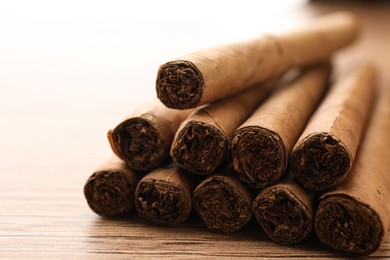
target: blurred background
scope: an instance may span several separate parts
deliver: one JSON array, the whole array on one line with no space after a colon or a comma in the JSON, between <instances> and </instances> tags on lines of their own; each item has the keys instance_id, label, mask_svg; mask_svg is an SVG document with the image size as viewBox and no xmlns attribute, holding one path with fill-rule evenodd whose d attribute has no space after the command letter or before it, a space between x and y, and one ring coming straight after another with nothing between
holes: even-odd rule
<instances>
[{"instance_id":1,"label":"blurred background","mask_svg":"<svg viewBox=\"0 0 390 260\"><path fill-rule=\"evenodd\" d=\"M88 1L84 0L56 1L15 1L0 1L0 176L7 176L0 184L0 192L6 197L7 191L18 189L18 185L13 185L17 179L21 184L30 182L36 173L44 174L54 188L67 186L81 197L82 185L93 169L111 153L106 137L106 132L137 107L155 97L155 81L157 70L160 64L195 50L254 37L264 33L277 33L306 23L316 16L338 10L348 10L356 14L361 21L363 30L361 39L352 47L337 55L337 63L341 66L364 59L373 59L382 68L382 85L390 84L385 72L390 66L390 10L388 1L315 1L293 0L261 1L164 1ZM47 184L43 183L31 188L36 189Z\"/></svg>"}]
</instances>

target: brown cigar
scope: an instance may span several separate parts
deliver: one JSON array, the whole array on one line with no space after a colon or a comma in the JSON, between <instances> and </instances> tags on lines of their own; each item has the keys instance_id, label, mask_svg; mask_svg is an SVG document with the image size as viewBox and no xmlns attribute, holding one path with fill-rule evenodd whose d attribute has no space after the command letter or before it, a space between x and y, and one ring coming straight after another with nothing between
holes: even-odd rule
<instances>
[{"instance_id":1,"label":"brown cigar","mask_svg":"<svg viewBox=\"0 0 390 260\"><path fill-rule=\"evenodd\" d=\"M229 176L219 173L217 173L204 179L196 188L193 194L194 209L201 218L208 229L227 233L231 233L239 230L247 224L251 218L252 214L251 203L252 205L252 197L247 186L246 186L237 178L233 176Z\"/></svg>"},{"instance_id":2,"label":"brown cigar","mask_svg":"<svg viewBox=\"0 0 390 260\"><path fill-rule=\"evenodd\" d=\"M233 134L230 143L230 147L233 160L233 166L240 179L246 182L251 186L255 188L263 188L272 184L279 180L283 175L287 167L289 153L304 128L307 121L326 90L326 85L330 72L330 67L328 63L324 63L309 68L292 82L282 87L258 108L247 121L242 124Z\"/></svg>"},{"instance_id":3,"label":"brown cigar","mask_svg":"<svg viewBox=\"0 0 390 260\"><path fill-rule=\"evenodd\" d=\"M373 103L376 83L376 71L373 65L366 64L343 79L335 83L326 97L312 117L306 128L293 149L291 156L291 166L296 179L306 188L319 191L327 189L340 183L347 175L352 166L361 137Z\"/></svg>"},{"instance_id":4,"label":"brown cigar","mask_svg":"<svg viewBox=\"0 0 390 260\"><path fill-rule=\"evenodd\" d=\"M350 13L339 13L328 15L311 22L307 27L279 35L267 35L248 41L199 51L170 62L161 65L158 72L156 84L157 96L167 107L183 109L195 107L203 104L210 103L239 91L261 81L283 73L292 67L306 65L326 59L335 51L353 42L358 33L358 25L356 20Z\"/></svg>"},{"instance_id":5,"label":"brown cigar","mask_svg":"<svg viewBox=\"0 0 390 260\"><path fill-rule=\"evenodd\" d=\"M320 203L316 213L315 224L315 230L321 242L330 247L350 253L361 255L365 255L370 254L376 251L387 237L390 218L390 176L389 172L390 166L390 90L380 98L361 145L359 149L357 157L351 172L344 182L334 190L324 194L320 198Z\"/></svg>"},{"instance_id":6,"label":"brown cigar","mask_svg":"<svg viewBox=\"0 0 390 260\"><path fill-rule=\"evenodd\" d=\"M285 181L271 186L261 191L256 197L253 203L253 211L256 218L262 228L269 237L274 241L283 244L290 244L297 243L301 241L311 234L313 227L314 218L313 201L314 194L303 189L296 183L291 180L285 180Z\"/></svg>"},{"instance_id":7,"label":"brown cigar","mask_svg":"<svg viewBox=\"0 0 390 260\"><path fill-rule=\"evenodd\" d=\"M176 110L167 108L161 102L156 101L137 110L126 118L117 126L113 130L109 130L108 137L111 147L115 154L125 161L131 169L144 172L152 170L163 163L169 156L169 151L174 135L180 124L191 112L191 110Z\"/></svg>"},{"instance_id":8,"label":"brown cigar","mask_svg":"<svg viewBox=\"0 0 390 260\"><path fill-rule=\"evenodd\" d=\"M272 82L260 84L247 89L238 94L212 104L199 110L187 118L180 126L175 136L171 149L171 156L174 162L182 168L190 172L204 175L214 172L217 168L224 160L227 154L228 144L228 140L233 132L256 108L259 104L269 93L273 85L278 81L274 79Z\"/></svg>"},{"instance_id":9,"label":"brown cigar","mask_svg":"<svg viewBox=\"0 0 390 260\"><path fill-rule=\"evenodd\" d=\"M156 222L172 224L177 224L186 220L191 212L192 208L192 193L197 181L188 173L187 173L175 166L171 165L156 170L143 177L139 182L137 186L135 195L136 199L135 203L138 214L145 219Z\"/></svg>"},{"instance_id":10,"label":"brown cigar","mask_svg":"<svg viewBox=\"0 0 390 260\"><path fill-rule=\"evenodd\" d=\"M134 208L134 195L136 186L140 178L137 174L130 170L125 163L115 156L113 156L100 166L88 179L84 187L84 194L88 204L93 211L98 214L105 217L111 217L123 214L129 212Z\"/></svg>"}]
</instances>

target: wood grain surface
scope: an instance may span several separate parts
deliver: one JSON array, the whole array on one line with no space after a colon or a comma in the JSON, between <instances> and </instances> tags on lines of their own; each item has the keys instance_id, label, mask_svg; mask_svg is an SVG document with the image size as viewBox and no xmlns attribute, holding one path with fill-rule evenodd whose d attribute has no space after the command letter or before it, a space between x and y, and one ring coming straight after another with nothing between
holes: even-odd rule
<instances>
[{"instance_id":1,"label":"wood grain surface","mask_svg":"<svg viewBox=\"0 0 390 260\"><path fill-rule=\"evenodd\" d=\"M183 19L179 29L189 28L178 33L172 29L176 24L176 16L167 17L157 10L149 15L115 5L105 6L89 2L76 2L46 10L24 1L26 5L15 5L6 9L0 6L0 91L0 258L5 259L122 258L155 259L250 258L308 258L329 259L349 257L322 246L314 236L295 246L281 246L270 241L253 220L243 231L232 234L221 234L208 231L194 214L184 225L166 226L147 223L134 214L115 219L104 219L94 214L88 207L82 192L84 183L95 168L111 154L105 133L136 107L155 97L154 82L158 66L165 61L197 49L253 35L257 32L281 28L286 24L295 24L320 14L336 10L351 10L362 20L363 35L358 44L336 56L340 71L368 57L379 65L382 73L381 87L390 87L390 33L390 6L382 2L374 4L331 1L291 1L282 9L272 8L255 11L256 1L244 7L227 6L229 12L216 17L224 21L215 20L216 3L212 12L205 12L202 17L197 16L198 6L190 15L183 12L178 15ZM377 252L368 257L390 259L390 237ZM240 15L241 22L229 19L237 11L251 15ZM162 33L164 28L172 28L167 32ZM252 25L242 27L244 22ZM104 15L111 15L109 20Z\"/></svg>"}]
</instances>

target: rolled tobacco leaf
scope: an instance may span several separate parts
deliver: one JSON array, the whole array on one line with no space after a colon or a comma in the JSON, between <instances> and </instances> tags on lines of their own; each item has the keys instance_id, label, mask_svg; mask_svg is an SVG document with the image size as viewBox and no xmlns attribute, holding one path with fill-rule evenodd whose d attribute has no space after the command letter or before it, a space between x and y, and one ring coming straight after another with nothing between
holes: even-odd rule
<instances>
[{"instance_id":1,"label":"rolled tobacco leaf","mask_svg":"<svg viewBox=\"0 0 390 260\"><path fill-rule=\"evenodd\" d=\"M238 94L209 105L197 111L188 117L180 126L172 143L171 152L171 156L174 162L182 168L190 172L204 175L214 172L226 157L228 148L228 140L236 128L245 120L246 120L264 98L269 94L271 88L278 80L274 80L268 83L258 84L241 92Z\"/></svg>"},{"instance_id":2,"label":"rolled tobacco leaf","mask_svg":"<svg viewBox=\"0 0 390 260\"><path fill-rule=\"evenodd\" d=\"M183 109L190 108L209 103L230 95L261 81L278 75L293 67L306 65L326 59L335 51L353 42L358 33L358 26L356 20L351 14L341 12L325 16L310 23L307 27L279 35L267 35L248 41L199 51L161 65L158 72L156 83L157 96L167 107Z\"/></svg>"},{"instance_id":3,"label":"rolled tobacco leaf","mask_svg":"<svg viewBox=\"0 0 390 260\"><path fill-rule=\"evenodd\" d=\"M176 166L172 165L155 170L143 177L138 184L135 195L136 199L136 208L139 215L145 219L156 222L174 224L180 223L186 220L191 212L192 208L192 193L196 183L196 178L195 180L191 174L185 172Z\"/></svg>"},{"instance_id":4,"label":"rolled tobacco leaf","mask_svg":"<svg viewBox=\"0 0 390 260\"><path fill-rule=\"evenodd\" d=\"M279 180L283 175L287 168L288 158L293 146L304 128L307 121L319 102L326 89L327 82L330 72L330 67L328 63L324 63L306 69L303 73L289 84L282 87L267 100L257 108L257 109L233 134L230 141L230 148L232 156L234 169L240 179L246 182L251 186L255 188L263 188L272 184Z\"/></svg>"},{"instance_id":5,"label":"rolled tobacco leaf","mask_svg":"<svg viewBox=\"0 0 390 260\"><path fill-rule=\"evenodd\" d=\"M294 147L291 156L291 166L296 179L306 188L319 191L327 189L340 183L347 175L352 166L360 140L372 107L376 84L376 71L374 66L370 64L365 64L334 84L326 97L312 117L303 133Z\"/></svg>"},{"instance_id":6,"label":"rolled tobacco leaf","mask_svg":"<svg viewBox=\"0 0 390 260\"><path fill-rule=\"evenodd\" d=\"M262 190L256 197L253 203L253 211L256 218L262 228L269 237L274 241L283 244L290 244L297 243L301 241L311 234L314 224L314 216L313 201L314 193L305 190L292 180L286 180L282 182L275 184Z\"/></svg>"},{"instance_id":7,"label":"rolled tobacco leaf","mask_svg":"<svg viewBox=\"0 0 390 260\"><path fill-rule=\"evenodd\" d=\"M98 214L105 217L112 217L126 213L130 211L134 208L134 195L136 186L140 178L138 174L135 173L127 167L126 163L121 160L116 156L112 156L96 170L94 172L88 179L84 187L84 194L88 204L93 211Z\"/></svg>"},{"instance_id":8,"label":"rolled tobacco leaf","mask_svg":"<svg viewBox=\"0 0 390 260\"><path fill-rule=\"evenodd\" d=\"M225 175L226 174L217 173L217 174L207 177L197 186L193 194L194 209L201 218L208 229L227 233L231 233L239 230L247 224L251 218L252 214L251 203L252 205L252 197L247 186L242 183L237 177Z\"/></svg>"},{"instance_id":9,"label":"rolled tobacco leaf","mask_svg":"<svg viewBox=\"0 0 390 260\"><path fill-rule=\"evenodd\" d=\"M355 162L350 174L341 185L331 191L324 194L320 197L320 201L315 220L315 230L321 242L326 245L338 250L360 255L365 255L370 254L376 251L387 237L390 218L390 176L389 172L390 166L390 151L389 147L390 141L390 90L387 93L381 96L374 113L373 117L370 122L361 145Z\"/></svg>"},{"instance_id":10,"label":"rolled tobacco leaf","mask_svg":"<svg viewBox=\"0 0 390 260\"><path fill-rule=\"evenodd\" d=\"M152 170L163 163L169 156L170 147L174 136L180 124L192 111L190 110L176 110L167 108L160 101L156 101L137 110L126 118L117 126L113 130L109 130L108 137L111 147L115 154L125 161L131 169L144 172Z\"/></svg>"}]
</instances>

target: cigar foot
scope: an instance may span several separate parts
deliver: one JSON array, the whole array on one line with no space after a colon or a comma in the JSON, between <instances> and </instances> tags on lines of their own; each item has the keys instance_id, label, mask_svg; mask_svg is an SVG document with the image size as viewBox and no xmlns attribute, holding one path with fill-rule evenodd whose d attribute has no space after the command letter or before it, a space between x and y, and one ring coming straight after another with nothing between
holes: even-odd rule
<instances>
[{"instance_id":1,"label":"cigar foot","mask_svg":"<svg viewBox=\"0 0 390 260\"><path fill-rule=\"evenodd\" d=\"M87 181L84 187L84 194L91 209L98 214L105 217L120 215L130 211L134 204L134 189L129 184L127 178L117 171L101 171L99 172L95 172Z\"/></svg>"},{"instance_id":2,"label":"cigar foot","mask_svg":"<svg viewBox=\"0 0 390 260\"><path fill-rule=\"evenodd\" d=\"M378 215L366 205L357 201L351 197L344 195L333 195L326 198L320 202L316 215L315 226L316 232L321 242L330 247L350 253L365 255L372 253L378 249L384 232Z\"/></svg>"},{"instance_id":3,"label":"cigar foot","mask_svg":"<svg viewBox=\"0 0 390 260\"><path fill-rule=\"evenodd\" d=\"M295 146L291 156L291 166L295 177L305 188L318 191L327 189L336 185L342 181L352 166L352 157L343 143L337 138L327 133L314 133L303 140Z\"/></svg>"},{"instance_id":4,"label":"cigar foot","mask_svg":"<svg viewBox=\"0 0 390 260\"><path fill-rule=\"evenodd\" d=\"M201 72L198 69L192 62L183 60L178 60L163 64L159 69L156 84L157 96L167 107L181 109L191 108L196 106L199 102L203 94L204 82Z\"/></svg>"},{"instance_id":5,"label":"cigar foot","mask_svg":"<svg viewBox=\"0 0 390 260\"><path fill-rule=\"evenodd\" d=\"M180 132L172 146L171 156L175 163L185 170L198 174L206 175L212 172L221 164L225 157L228 144L224 135L220 130L206 123L193 121L189 121L186 125Z\"/></svg>"},{"instance_id":6,"label":"cigar foot","mask_svg":"<svg viewBox=\"0 0 390 260\"><path fill-rule=\"evenodd\" d=\"M313 226L312 222L313 218L310 209L307 208L298 197L282 184L277 184L277 185L267 188L258 194L253 203L253 212L261 226L268 236L276 242L283 244L288 244L297 243L304 239L311 233Z\"/></svg>"},{"instance_id":7,"label":"cigar foot","mask_svg":"<svg viewBox=\"0 0 390 260\"><path fill-rule=\"evenodd\" d=\"M161 164L163 160L165 160L167 156L165 154L167 149L162 141L161 141L156 128L151 125L150 120L154 115L145 114L140 117L130 119L117 126L112 132L112 137L116 150L120 153L122 158L128 165L132 169L139 171L149 171Z\"/></svg>"},{"instance_id":8,"label":"cigar foot","mask_svg":"<svg viewBox=\"0 0 390 260\"><path fill-rule=\"evenodd\" d=\"M249 193L239 180L235 178L227 176L220 176L212 176L203 181L195 190L193 196L194 208L209 230L222 231L222 232L229 233L239 230L246 225L252 216L251 205L251 198Z\"/></svg>"},{"instance_id":9,"label":"cigar foot","mask_svg":"<svg viewBox=\"0 0 390 260\"><path fill-rule=\"evenodd\" d=\"M284 173L287 163L285 148L282 140L278 134L267 129L255 126L249 126L237 130L232 138L230 146L233 159L233 166L240 179L246 182L251 186L255 188L263 188L272 184L278 180Z\"/></svg>"},{"instance_id":10,"label":"cigar foot","mask_svg":"<svg viewBox=\"0 0 390 260\"><path fill-rule=\"evenodd\" d=\"M185 192L182 187L162 180L141 180L137 187L136 194L136 201L135 203L138 214L145 219L156 222L172 223L173 224L180 223L187 219L190 213L192 204L190 199Z\"/></svg>"}]
</instances>

